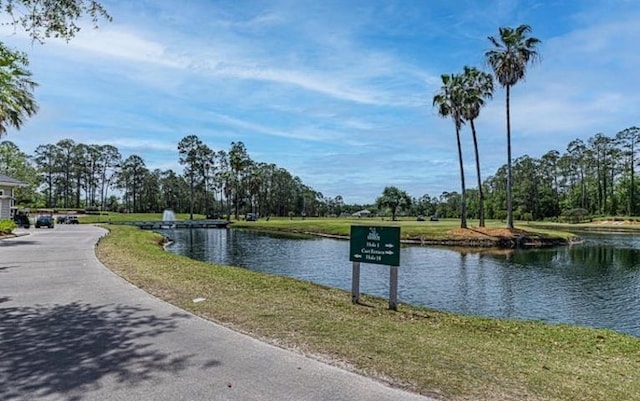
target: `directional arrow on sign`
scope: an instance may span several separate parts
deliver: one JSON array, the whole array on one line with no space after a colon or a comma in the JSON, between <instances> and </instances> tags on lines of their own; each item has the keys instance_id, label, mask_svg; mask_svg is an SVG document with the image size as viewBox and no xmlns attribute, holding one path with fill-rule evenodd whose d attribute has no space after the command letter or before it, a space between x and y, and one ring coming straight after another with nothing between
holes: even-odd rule
<instances>
[{"instance_id":1,"label":"directional arrow on sign","mask_svg":"<svg viewBox=\"0 0 640 401\"><path fill-rule=\"evenodd\" d=\"M392 244L385 244L385 247L389 248L393 248L395 246Z\"/></svg>"},{"instance_id":2,"label":"directional arrow on sign","mask_svg":"<svg viewBox=\"0 0 640 401\"><path fill-rule=\"evenodd\" d=\"M395 253L392 251L385 251L384 253L388 255L392 255Z\"/></svg>"},{"instance_id":3,"label":"directional arrow on sign","mask_svg":"<svg viewBox=\"0 0 640 401\"><path fill-rule=\"evenodd\" d=\"M362 255L358 254L354 254L354 256L353 254L354 258L362 258Z\"/></svg>"}]
</instances>

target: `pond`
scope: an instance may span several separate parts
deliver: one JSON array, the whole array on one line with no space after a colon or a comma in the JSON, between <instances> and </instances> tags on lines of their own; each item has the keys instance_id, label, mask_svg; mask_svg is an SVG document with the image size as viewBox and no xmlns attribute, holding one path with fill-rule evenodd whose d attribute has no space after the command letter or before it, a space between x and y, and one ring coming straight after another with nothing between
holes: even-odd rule
<instances>
[{"instance_id":1,"label":"pond","mask_svg":"<svg viewBox=\"0 0 640 401\"><path fill-rule=\"evenodd\" d=\"M612 329L640 337L640 235L581 234L585 240L584 244L549 249L506 251L464 251L448 248L411 246L402 248L399 271L398 298L400 302L464 314L537 320ZM324 238L295 238L242 230L166 230L161 232L175 241L167 250L196 259L220 264L240 266L256 271L289 276L351 291L351 263L349 259L349 242ZM389 266L362 264L360 292L388 298Z\"/></svg>"}]
</instances>

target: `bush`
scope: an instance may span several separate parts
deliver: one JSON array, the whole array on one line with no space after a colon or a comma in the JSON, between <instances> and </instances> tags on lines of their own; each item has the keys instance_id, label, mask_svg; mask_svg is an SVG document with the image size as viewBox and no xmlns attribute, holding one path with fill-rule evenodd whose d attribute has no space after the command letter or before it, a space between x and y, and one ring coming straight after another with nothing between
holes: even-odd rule
<instances>
[{"instance_id":1,"label":"bush","mask_svg":"<svg viewBox=\"0 0 640 401\"><path fill-rule=\"evenodd\" d=\"M10 220L0 220L0 235L4 235L12 233L13 229L17 227L14 221Z\"/></svg>"}]
</instances>

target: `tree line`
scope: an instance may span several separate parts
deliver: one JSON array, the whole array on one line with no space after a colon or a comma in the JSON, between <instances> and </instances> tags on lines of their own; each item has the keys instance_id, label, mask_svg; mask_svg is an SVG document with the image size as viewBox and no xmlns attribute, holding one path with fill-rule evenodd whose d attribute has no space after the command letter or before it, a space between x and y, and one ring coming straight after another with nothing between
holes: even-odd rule
<instances>
[{"instance_id":1,"label":"tree line","mask_svg":"<svg viewBox=\"0 0 640 401\"><path fill-rule=\"evenodd\" d=\"M536 220L561 217L572 218L589 215L620 215L637 216L640 212L640 190L636 176L635 169L638 164L637 154L640 129L634 126L624 129L612 136L608 136L603 133L597 133L586 140L576 139L569 143L564 154L552 149L539 158L535 158L525 155L514 160L513 171L514 182L513 193L514 216L519 219ZM485 182L484 189L492 194L487 203L493 218L503 218L502 206L506 196L505 179L507 167L503 166Z\"/></svg>"},{"instance_id":2,"label":"tree line","mask_svg":"<svg viewBox=\"0 0 640 401\"><path fill-rule=\"evenodd\" d=\"M576 139L567 144L566 151L550 150L538 158L525 155L516 158L512 163L513 185L513 217L517 220L578 220L587 216L614 216L619 215L640 216L640 183L634 170L639 164L638 156L640 137L640 128L633 126L622 130L613 135L598 133L586 139ZM506 220L507 181L508 167L506 163L482 183L480 192L477 188L465 189L465 196L456 191L450 192L446 191L437 197L426 194L418 198L412 198L406 192L394 187L387 187L376 201L379 210L386 209L393 214L424 215L435 215L445 218L461 218L462 202L467 200L467 217L480 220L480 211L484 210L485 218ZM482 191L485 205L481 208L479 204Z\"/></svg>"},{"instance_id":3,"label":"tree line","mask_svg":"<svg viewBox=\"0 0 640 401\"><path fill-rule=\"evenodd\" d=\"M71 139L64 139L52 144L38 145L33 155L27 155L10 141L0 142L0 172L25 182L29 187L17 189L17 203L24 207L73 208L127 212L159 212L169 207L179 213L201 214L212 216L233 216L237 219L249 212L264 216L314 216L341 213L344 203L341 196L328 197L304 184L300 178L272 163L257 162L251 159L243 142L232 142L229 150L213 150L195 135L188 135L178 143L177 152L184 171L180 173L172 170L149 169L141 156L134 154L124 158L115 146L77 143Z\"/></svg>"}]
</instances>

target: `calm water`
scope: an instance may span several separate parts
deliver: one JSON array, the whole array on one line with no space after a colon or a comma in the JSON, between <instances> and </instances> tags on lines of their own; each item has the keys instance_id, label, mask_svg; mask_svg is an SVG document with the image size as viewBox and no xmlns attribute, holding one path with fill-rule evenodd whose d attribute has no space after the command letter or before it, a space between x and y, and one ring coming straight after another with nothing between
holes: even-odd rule
<instances>
[{"instance_id":1,"label":"calm water","mask_svg":"<svg viewBox=\"0 0 640 401\"><path fill-rule=\"evenodd\" d=\"M640 336L640 236L584 234L585 243L577 246L508 253L467 253L451 249L432 247L404 247L401 252L401 265L399 269L399 301L459 313L497 317L520 318L607 328ZM289 276L351 291L351 266L348 241L319 238L295 239L240 230L195 230L169 230L162 232L175 241L167 250L196 259L231 265L235 265L258 271ZM388 298L389 267L385 266L363 264L361 268L361 292Z\"/></svg>"}]
</instances>

